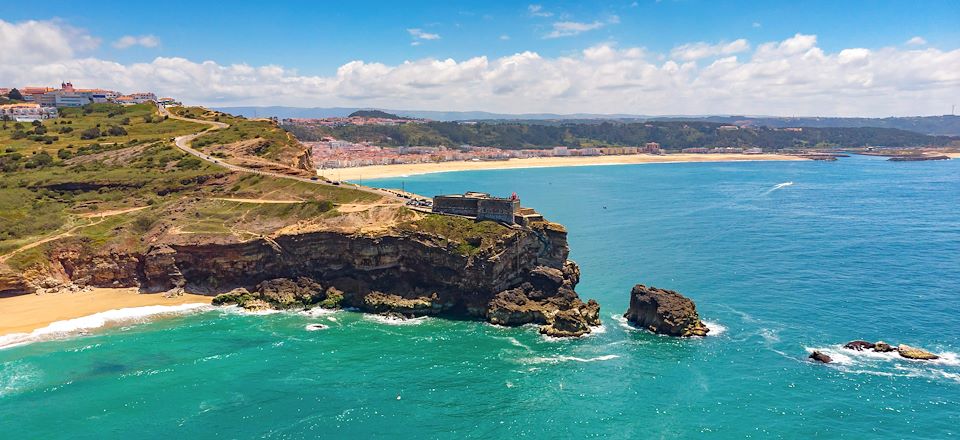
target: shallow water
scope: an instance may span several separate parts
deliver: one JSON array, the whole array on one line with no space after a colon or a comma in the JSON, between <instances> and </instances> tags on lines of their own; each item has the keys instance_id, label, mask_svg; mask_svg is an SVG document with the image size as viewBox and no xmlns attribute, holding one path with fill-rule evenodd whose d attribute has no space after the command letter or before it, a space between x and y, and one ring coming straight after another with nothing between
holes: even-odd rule
<instances>
[{"instance_id":1,"label":"shallow water","mask_svg":"<svg viewBox=\"0 0 960 440\"><path fill-rule=\"evenodd\" d=\"M523 202L568 227L572 254L584 273L578 292L601 302L604 326L591 336L575 340L546 340L532 327L510 329L479 323L428 318L402 325L347 311L250 315L225 308L145 323L132 323L62 340L33 343L0 351L0 431L5 438L203 437L276 438L326 437L449 438L504 436L630 438L795 438L816 435L833 438L948 438L957 435L960 411L960 161L893 163L876 158L854 157L834 163L803 162L666 164L441 173L378 182L424 194L478 190L507 195L516 190ZM638 282L677 290L696 300L701 314L718 335L702 339L675 340L628 328L621 320L631 286ZM928 363L838 348L845 341L859 338L922 346L945 356ZM804 361L809 349L824 350L838 361L829 367ZM307 332L310 323L323 323L328 329Z\"/></svg>"}]
</instances>

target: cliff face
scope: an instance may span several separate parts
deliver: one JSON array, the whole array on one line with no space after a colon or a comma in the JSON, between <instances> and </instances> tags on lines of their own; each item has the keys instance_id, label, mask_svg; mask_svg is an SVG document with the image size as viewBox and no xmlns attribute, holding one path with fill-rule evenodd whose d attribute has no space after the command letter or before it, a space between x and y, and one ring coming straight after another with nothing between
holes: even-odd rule
<instances>
[{"instance_id":1,"label":"cliff face","mask_svg":"<svg viewBox=\"0 0 960 440\"><path fill-rule=\"evenodd\" d=\"M544 222L505 236L494 245L483 248L471 255L465 255L443 238L420 232L396 231L376 236L350 235L333 232L317 232L258 239L241 243L164 244L153 246L141 254L107 253L87 255L74 248L57 248L51 255L50 276L77 284L108 287L137 286L146 291L163 291L181 287L192 292L215 294L238 288L253 289L262 282L281 278L294 279L303 277L317 282L325 290L331 288L343 293L341 305L373 312L397 312L409 315L429 315L467 317L502 325L540 324L542 333L558 336L576 336L590 332L589 326L599 325L599 306L593 301L584 304L574 290L579 278L578 266L567 259L569 251L564 229Z\"/></svg>"}]
</instances>

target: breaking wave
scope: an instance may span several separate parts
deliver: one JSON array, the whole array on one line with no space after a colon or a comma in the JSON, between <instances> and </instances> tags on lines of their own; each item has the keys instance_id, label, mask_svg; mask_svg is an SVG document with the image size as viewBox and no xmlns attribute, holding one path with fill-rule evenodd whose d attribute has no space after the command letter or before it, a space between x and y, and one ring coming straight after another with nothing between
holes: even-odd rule
<instances>
[{"instance_id":1,"label":"breaking wave","mask_svg":"<svg viewBox=\"0 0 960 440\"><path fill-rule=\"evenodd\" d=\"M157 317L171 315L181 315L186 313L213 309L212 305L200 303L191 303L187 304L166 306L162 305L136 307L110 310L83 317L54 322L45 327L33 331L29 333L17 333L0 336L0 349L7 348L40 341L65 338L109 325L114 325L122 323L137 323L144 322Z\"/></svg>"},{"instance_id":2,"label":"breaking wave","mask_svg":"<svg viewBox=\"0 0 960 440\"><path fill-rule=\"evenodd\" d=\"M858 351L847 349L840 345L834 345L823 347L804 347L806 352L819 351L831 357L832 361L829 365L833 365L839 370L845 373L894 377L916 377L934 380L948 380L960 384L960 371L948 371L960 366L960 355L953 352L938 352L939 359L933 360L913 360L902 357L895 351L882 353L869 350Z\"/></svg>"},{"instance_id":3,"label":"breaking wave","mask_svg":"<svg viewBox=\"0 0 960 440\"><path fill-rule=\"evenodd\" d=\"M605 361L615 359L621 357L618 355L608 354L610 355L604 355L588 358L583 358L574 356L562 355L542 357L532 357L519 359L519 362L526 364L556 364L566 362L581 362L586 363L590 362Z\"/></svg>"}]
</instances>

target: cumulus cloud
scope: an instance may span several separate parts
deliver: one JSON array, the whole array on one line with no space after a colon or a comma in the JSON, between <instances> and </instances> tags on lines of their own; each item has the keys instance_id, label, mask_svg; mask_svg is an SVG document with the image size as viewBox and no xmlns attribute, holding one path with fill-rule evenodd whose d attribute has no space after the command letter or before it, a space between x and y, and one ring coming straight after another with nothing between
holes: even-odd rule
<instances>
[{"instance_id":1,"label":"cumulus cloud","mask_svg":"<svg viewBox=\"0 0 960 440\"><path fill-rule=\"evenodd\" d=\"M549 17L553 15L553 13L544 10L542 5L536 4L532 4L528 6L528 11L531 16L542 17Z\"/></svg>"},{"instance_id":2,"label":"cumulus cloud","mask_svg":"<svg viewBox=\"0 0 960 440\"><path fill-rule=\"evenodd\" d=\"M135 46L139 46L147 48L153 48L159 46L159 39L152 35L134 36L128 35L120 38L112 43L113 47L120 49L124 49Z\"/></svg>"},{"instance_id":3,"label":"cumulus cloud","mask_svg":"<svg viewBox=\"0 0 960 440\"><path fill-rule=\"evenodd\" d=\"M694 60L668 57L639 48L600 44L577 53L547 57L530 51L494 58L479 56L466 59L416 59L394 64L358 60L347 63L328 75L307 75L279 65L224 64L173 57L159 57L150 62L124 64L83 55L84 39L70 40L70 31L56 24L44 23L44 51L24 44L37 36L37 26L0 22L0 69L1 87L54 84L67 77L79 87L104 87L126 92L148 90L202 105L260 105L345 106L447 110L482 110L512 113L522 112L672 114L772 114L885 116L890 115L931 114L950 104L949 97L960 95L960 49L944 50L930 47L905 49L901 46L826 51L818 46L816 36L799 34L781 41L762 42L751 49ZM63 42L63 46L49 45L49 41Z\"/></svg>"},{"instance_id":4,"label":"cumulus cloud","mask_svg":"<svg viewBox=\"0 0 960 440\"><path fill-rule=\"evenodd\" d=\"M685 61L690 61L705 58L725 55L729 55L746 51L751 47L746 39L739 39L729 43L723 43L711 44L703 42L691 43L685 44L674 48L671 52L671 57Z\"/></svg>"},{"instance_id":5,"label":"cumulus cloud","mask_svg":"<svg viewBox=\"0 0 960 440\"><path fill-rule=\"evenodd\" d=\"M70 59L81 52L92 50L100 45L100 40L87 34L81 30L71 27L57 21L37 21L31 20L18 23L10 23L0 19L0 65L12 63L29 63Z\"/></svg>"},{"instance_id":6,"label":"cumulus cloud","mask_svg":"<svg viewBox=\"0 0 960 440\"><path fill-rule=\"evenodd\" d=\"M905 42L905 44L915 46L922 46L927 44L927 41L923 38L919 36L914 36Z\"/></svg>"}]
</instances>

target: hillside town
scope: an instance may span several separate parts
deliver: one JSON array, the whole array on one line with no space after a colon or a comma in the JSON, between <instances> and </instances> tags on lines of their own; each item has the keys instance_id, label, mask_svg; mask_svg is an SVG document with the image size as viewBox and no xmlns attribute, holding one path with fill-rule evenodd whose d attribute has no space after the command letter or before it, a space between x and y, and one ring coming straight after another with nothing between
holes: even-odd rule
<instances>
[{"instance_id":1,"label":"hillside town","mask_svg":"<svg viewBox=\"0 0 960 440\"><path fill-rule=\"evenodd\" d=\"M6 116L8 119L20 122L58 118L57 108L72 107L82 107L89 104L98 103L114 103L124 105L133 105L148 102L155 102L165 105L175 105L180 104L175 99L167 97L158 98L153 92L138 92L127 94L115 91L97 88L89 89L77 88L70 82L62 82L59 88L30 86L9 88L0 86L0 96L8 97L13 102L5 104L0 104L0 117Z\"/></svg>"}]
</instances>

